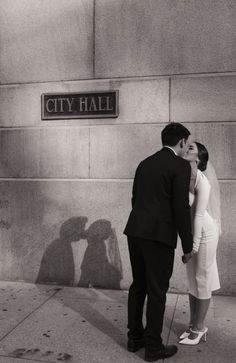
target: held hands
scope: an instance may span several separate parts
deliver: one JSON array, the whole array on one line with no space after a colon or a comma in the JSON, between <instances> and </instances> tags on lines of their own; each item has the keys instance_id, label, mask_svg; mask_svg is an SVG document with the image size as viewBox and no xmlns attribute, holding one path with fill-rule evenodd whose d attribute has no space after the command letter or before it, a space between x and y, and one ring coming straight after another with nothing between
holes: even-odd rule
<instances>
[{"instance_id":1,"label":"held hands","mask_svg":"<svg viewBox=\"0 0 236 363\"><path fill-rule=\"evenodd\" d=\"M182 256L182 262L185 264L191 259L194 254L194 251L189 252L191 253L187 253Z\"/></svg>"}]
</instances>

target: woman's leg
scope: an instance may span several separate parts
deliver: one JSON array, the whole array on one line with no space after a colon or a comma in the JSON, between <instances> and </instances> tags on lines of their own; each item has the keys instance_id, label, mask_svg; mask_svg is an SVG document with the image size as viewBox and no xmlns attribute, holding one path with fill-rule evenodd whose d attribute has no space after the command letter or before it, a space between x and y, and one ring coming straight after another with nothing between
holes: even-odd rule
<instances>
[{"instance_id":1,"label":"woman's leg","mask_svg":"<svg viewBox=\"0 0 236 363\"><path fill-rule=\"evenodd\" d=\"M210 304L210 300L212 299L201 299L195 298L195 303L194 301L195 307L195 315L193 326L190 328L194 331L203 331L205 326L204 325L205 318ZM198 334L191 332L188 338L191 340L197 338ZM192 301L193 302L194 298Z\"/></svg>"},{"instance_id":2,"label":"woman's leg","mask_svg":"<svg viewBox=\"0 0 236 363\"><path fill-rule=\"evenodd\" d=\"M196 321L196 313L197 299L196 297L190 294L189 293L189 298L190 314L190 320L189 324L190 326L194 326Z\"/></svg>"},{"instance_id":3,"label":"woman's leg","mask_svg":"<svg viewBox=\"0 0 236 363\"><path fill-rule=\"evenodd\" d=\"M210 299L204 299L193 298L195 297L190 295L190 311L192 308L191 315L191 319L190 323L194 322L192 327L190 327L190 334L179 341L180 344L193 345L197 345L203 337L206 341L206 333L208 329L204 326L204 323L207 312L209 307L210 301Z\"/></svg>"},{"instance_id":4,"label":"woman's leg","mask_svg":"<svg viewBox=\"0 0 236 363\"><path fill-rule=\"evenodd\" d=\"M196 318L195 323L193 328L195 328L192 330L203 330L204 326L204 323L207 312L209 308L210 302L211 299L196 299Z\"/></svg>"},{"instance_id":5,"label":"woman's leg","mask_svg":"<svg viewBox=\"0 0 236 363\"><path fill-rule=\"evenodd\" d=\"M190 328L194 331L203 331L205 318L209 307L210 301L212 299L199 299L195 297L190 295L190 311L191 313L190 322L194 325ZM196 339L198 335L192 332L191 332L188 338L191 339Z\"/></svg>"}]
</instances>

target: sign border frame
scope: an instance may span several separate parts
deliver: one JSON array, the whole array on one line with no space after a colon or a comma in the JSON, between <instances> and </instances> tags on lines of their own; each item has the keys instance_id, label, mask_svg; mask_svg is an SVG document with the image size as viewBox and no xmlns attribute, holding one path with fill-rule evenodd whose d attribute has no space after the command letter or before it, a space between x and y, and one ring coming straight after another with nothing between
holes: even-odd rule
<instances>
[{"instance_id":1,"label":"sign border frame","mask_svg":"<svg viewBox=\"0 0 236 363\"><path fill-rule=\"evenodd\" d=\"M77 92L67 92L69 93L62 92L58 92L52 93L50 92L41 94L41 119L42 121L47 120L58 120L83 119L92 119L113 118L117 118L119 115L119 102L118 104L119 98L119 90L101 90L97 91ZM96 93L94 94L105 93L109 93L114 91L115 95L116 106L115 113L112 115L104 114L103 116L102 114L95 116L97 115L85 115L77 116L79 115L67 116L68 117L62 116L54 116L50 117L44 115L45 106L44 97L46 95L53 95L51 96L58 95L63 95L84 94L91 94Z\"/></svg>"}]
</instances>

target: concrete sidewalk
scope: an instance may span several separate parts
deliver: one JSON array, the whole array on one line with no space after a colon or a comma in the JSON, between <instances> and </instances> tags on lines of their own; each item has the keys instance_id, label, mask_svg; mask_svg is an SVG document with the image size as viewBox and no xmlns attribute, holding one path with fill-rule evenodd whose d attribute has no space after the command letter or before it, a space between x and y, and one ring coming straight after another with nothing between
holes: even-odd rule
<instances>
[{"instance_id":1,"label":"concrete sidewalk","mask_svg":"<svg viewBox=\"0 0 236 363\"><path fill-rule=\"evenodd\" d=\"M143 363L144 349L136 353L129 353L126 349L126 320L127 292L123 291L88 289L29 284L18 282L0 282L0 363L23 363L44 362L91 363L95 362L124 363ZM166 361L173 363L231 363L236 362L236 297L228 297L214 296L207 319L207 324L209 331L206 343L202 342L195 347L179 346L178 354ZM165 343L173 344L177 343L178 335L183 331L188 320L188 302L187 295L168 294L163 336Z\"/></svg>"}]
</instances>

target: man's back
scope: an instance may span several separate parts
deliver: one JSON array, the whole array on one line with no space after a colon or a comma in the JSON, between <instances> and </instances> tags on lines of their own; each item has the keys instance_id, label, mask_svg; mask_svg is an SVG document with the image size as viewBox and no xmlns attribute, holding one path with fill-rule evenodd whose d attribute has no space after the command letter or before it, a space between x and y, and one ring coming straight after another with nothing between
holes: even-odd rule
<instances>
[{"instance_id":1,"label":"man's back","mask_svg":"<svg viewBox=\"0 0 236 363\"><path fill-rule=\"evenodd\" d=\"M191 231L189 207L188 194L191 169L189 163L177 156L171 149L164 147L163 149L151 156L141 162L136 171L133 187L132 208L124 233L131 236L153 240L162 242L174 248L176 247L177 237L177 229L179 232L186 251L188 249L188 245L191 240Z\"/></svg>"}]
</instances>

